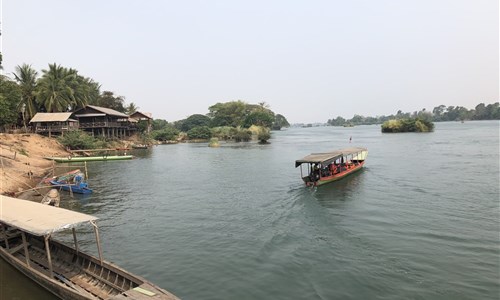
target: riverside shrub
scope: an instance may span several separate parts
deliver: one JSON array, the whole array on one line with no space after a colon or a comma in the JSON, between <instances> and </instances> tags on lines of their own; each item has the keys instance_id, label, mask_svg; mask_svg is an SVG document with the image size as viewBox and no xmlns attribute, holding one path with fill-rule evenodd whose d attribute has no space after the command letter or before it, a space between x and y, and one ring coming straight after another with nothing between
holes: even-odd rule
<instances>
[{"instance_id":1,"label":"riverside shrub","mask_svg":"<svg viewBox=\"0 0 500 300\"><path fill-rule=\"evenodd\" d=\"M418 118L412 118L408 119L395 119L389 120L383 123L381 127L382 132L386 133L409 132L431 132L434 128L434 124L430 121L425 120Z\"/></svg>"}]
</instances>

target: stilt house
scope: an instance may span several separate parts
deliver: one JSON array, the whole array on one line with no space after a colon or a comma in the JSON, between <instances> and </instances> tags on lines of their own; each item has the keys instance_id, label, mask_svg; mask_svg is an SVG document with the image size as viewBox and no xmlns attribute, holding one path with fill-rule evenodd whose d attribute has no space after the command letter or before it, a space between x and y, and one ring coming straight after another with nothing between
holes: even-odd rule
<instances>
[{"instance_id":1,"label":"stilt house","mask_svg":"<svg viewBox=\"0 0 500 300\"><path fill-rule=\"evenodd\" d=\"M125 114L112 109L90 105L73 112L72 116L78 119L80 129L89 132L94 136L101 135L106 138L117 137L121 138L130 135L133 129L130 127L129 116Z\"/></svg>"},{"instance_id":2,"label":"stilt house","mask_svg":"<svg viewBox=\"0 0 500 300\"><path fill-rule=\"evenodd\" d=\"M78 129L79 125L77 120L71 118L72 112L52 113L43 113L39 112L31 119L29 123L31 124L35 133L42 134L47 134L50 136L53 134L60 135L64 135L64 132Z\"/></svg>"}]
</instances>

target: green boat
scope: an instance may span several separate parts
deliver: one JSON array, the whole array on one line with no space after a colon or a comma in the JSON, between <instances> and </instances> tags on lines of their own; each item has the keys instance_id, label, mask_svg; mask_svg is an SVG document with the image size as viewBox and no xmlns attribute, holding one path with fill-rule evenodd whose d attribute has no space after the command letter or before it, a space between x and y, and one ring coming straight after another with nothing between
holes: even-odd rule
<instances>
[{"instance_id":1,"label":"green boat","mask_svg":"<svg viewBox=\"0 0 500 300\"><path fill-rule=\"evenodd\" d=\"M114 155L112 156L80 156L72 157L74 156L62 157L46 157L46 159L52 160L61 163L81 162L92 161L107 161L122 160L126 160L131 159L135 156L131 155Z\"/></svg>"}]
</instances>

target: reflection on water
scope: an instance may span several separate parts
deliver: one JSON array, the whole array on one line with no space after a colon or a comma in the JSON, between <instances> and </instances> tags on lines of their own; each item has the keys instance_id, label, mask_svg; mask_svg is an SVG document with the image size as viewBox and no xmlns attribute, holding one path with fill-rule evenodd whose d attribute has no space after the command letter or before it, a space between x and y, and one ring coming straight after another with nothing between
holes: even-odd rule
<instances>
[{"instance_id":1,"label":"reflection on water","mask_svg":"<svg viewBox=\"0 0 500 300\"><path fill-rule=\"evenodd\" d=\"M273 132L269 146L252 143L222 143L220 148L209 148L206 143L165 145L133 154L139 157L129 161L89 163L90 184L95 192L87 198L64 199L61 206L93 214L100 218L99 222L105 258L154 282L184 299L432 299L497 299L500 293L499 188L499 122L469 122L462 123L437 123L435 132L424 134L381 134L379 126L294 128L281 132ZM295 160L310 153L334 150L351 146L368 147L369 155L364 169L339 181L313 189L305 187L300 177L300 170L294 167ZM92 235L81 228L86 249L95 254Z\"/></svg>"}]
</instances>

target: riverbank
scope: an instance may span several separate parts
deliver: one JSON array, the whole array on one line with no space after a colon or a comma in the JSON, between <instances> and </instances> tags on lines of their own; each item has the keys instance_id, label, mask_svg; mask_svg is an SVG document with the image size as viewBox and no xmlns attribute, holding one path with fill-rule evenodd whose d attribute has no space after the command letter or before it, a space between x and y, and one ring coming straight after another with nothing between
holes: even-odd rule
<instances>
[{"instance_id":1,"label":"riverbank","mask_svg":"<svg viewBox=\"0 0 500 300\"><path fill-rule=\"evenodd\" d=\"M0 194L4 194L13 195L18 192L32 188L52 169L53 162L45 159L46 156L67 156L69 154L61 144L55 138L50 138L35 134L0 134Z\"/></svg>"}]
</instances>

